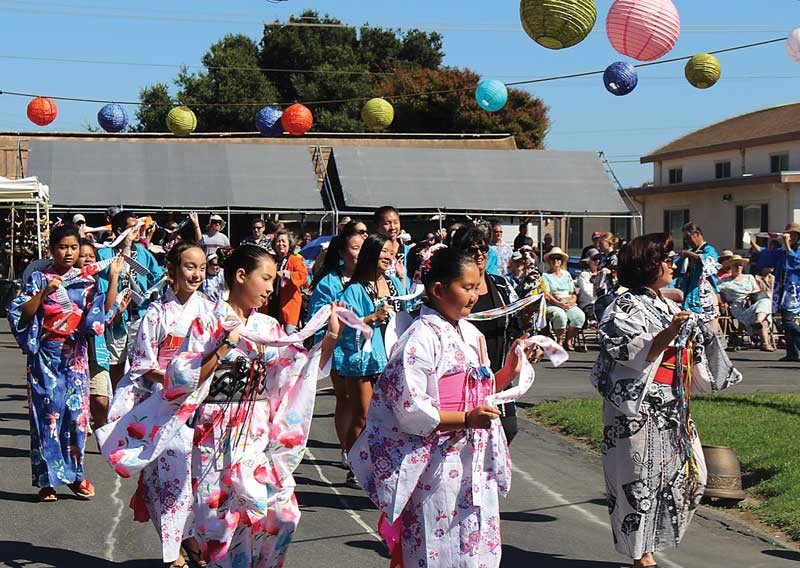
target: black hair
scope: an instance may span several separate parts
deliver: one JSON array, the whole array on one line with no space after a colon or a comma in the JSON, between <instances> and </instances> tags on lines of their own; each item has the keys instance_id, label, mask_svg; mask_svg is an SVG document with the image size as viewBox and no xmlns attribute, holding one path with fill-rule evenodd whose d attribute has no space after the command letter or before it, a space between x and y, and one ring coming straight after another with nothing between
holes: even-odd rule
<instances>
[{"instance_id":1,"label":"black hair","mask_svg":"<svg viewBox=\"0 0 800 568\"><path fill-rule=\"evenodd\" d=\"M79 243L80 246L90 246L94 249L94 245L92 241L86 238L80 238Z\"/></svg>"},{"instance_id":2,"label":"black hair","mask_svg":"<svg viewBox=\"0 0 800 568\"><path fill-rule=\"evenodd\" d=\"M74 225L68 224L63 224L51 230L49 243L51 252L54 251L56 246L66 237L74 237L80 244L81 239L79 230Z\"/></svg>"},{"instance_id":3,"label":"black hair","mask_svg":"<svg viewBox=\"0 0 800 568\"><path fill-rule=\"evenodd\" d=\"M356 229L357 222L349 221L342 229L339 234L331 240L323 258L323 262L321 268L312 281L311 288L315 287L324 276L339 270L341 257L341 252L346 249L351 238L360 235Z\"/></svg>"},{"instance_id":4,"label":"black hair","mask_svg":"<svg viewBox=\"0 0 800 568\"><path fill-rule=\"evenodd\" d=\"M670 233L651 233L636 238L629 242L621 251L618 256L618 266L617 271L620 284L626 288L637 289L651 284L656 281L661 273L661 263L667 260L673 249L672 239Z\"/></svg>"},{"instance_id":5,"label":"black hair","mask_svg":"<svg viewBox=\"0 0 800 568\"><path fill-rule=\"evenodd\" d=\"M265 227L266 229L266 224L264 220L259 217L257 217L252 219L250 223L251 229L257 224L255 223L260 223L264 229Z\"/></svg>"},{"instance_id":6,"label":"black hair","mask_svg":"<svg viewBox=\"0 0 800 568\"><path fill-rule=\"evenodd\" d=\"M465 251L475 244L480 243L488 244L490 241L489 235L482 225L473 224L459 228L452 236L450 240L450 246Z\"/></svg>"},{"instance_id":7,"label":"black hair","mask_svg":"<svg viewBox=\"0 0 800 568\"><path fill-rule=\"evenodd\" d=\"M119 231L124 231L127 227L127 223L128 219L137 217L132 211L120 211L112 217L111 222L112 231L116 232Z\"/></svg>"},{"instance_id":8,"label":"black hair","mask_svg":"<svg viewBox=\"0 0 800 568\"><path fill-rule=\"evenodd\" d=\"M382 221L384 216L389 213L393 213L399 216L399 211L395 207L388 205L377 208L374 213L374 219L376 224L380 225Z\"/></svg>"},{"instance_id":9,"label":"black hair","mask_svg":"<svg viewBox=\"0 0 800 568\"><path fill-rule=\"evenodd\" d=\"M698 233L702 235L703 233L701 229L695 222L690 222L685 224L682 228L682 233Z\"/></svg>"},{"instance_id":10,"label":"black hair","mask_svg":"<svg viewBox=\"0 0 800 568\"><path fill-rule=\"evenodd\" d=\"M359 259L354 273L351 278L350 283L359 283L364 284L376 279L377 267L378 262L381 252L389 239L381 234L370 234L365 240L359 254Z\"/></svg>"},{"instance_id":11,"label":"black hair","mask_svg":"<svg viewBox=\"0 0 800 568\"><path fill-rule=\"evenodd\" d=\"M233 289L234 280L236 273L239 269L243 269L247 275L254 271L262 261L268 260L274 264L274 258L264 249L256 245L244 244L232 250L231 254L224 259L218 257L224 270L224 278L229 290Z\"/></svg>"},{"instance_id":12,"label":"black hair","mask_svg":"<svg viewBox=\"0 0 800 568\"><path fill-rule=\"evenodd\" d=\"M443 286L448 286L463 275L465 267L470 264L477 266L475 260L467 251L455 248L449 247L436 250L429 260L429 268L423 271L422 277L422 281L428 291L435 282L440 282Z\"/></svg>"}]
</instances>

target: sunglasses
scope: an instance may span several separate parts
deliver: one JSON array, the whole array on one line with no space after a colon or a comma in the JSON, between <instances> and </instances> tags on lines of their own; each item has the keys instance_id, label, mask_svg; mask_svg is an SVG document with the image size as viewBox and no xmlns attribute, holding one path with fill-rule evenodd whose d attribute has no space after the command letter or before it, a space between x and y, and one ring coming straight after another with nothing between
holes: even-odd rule
<instances>
[{"instance_id":1,"label":"sunglasses","mask_svg":"<svg viewBox=\"0 0 800 568\"><path fill-rule=\"evenodd\" d=\"M476 255L477 253L481 253L485 255L489 250L489 246L484 244L485 245L476 246L472 246L468 248L468 252L473 255Z\"/></svg>"},{"instance_id":2,"label":"sunglasses","mask_svg":"<svg viewBox=\"0 0 800 568\"><path fill-rule=\"evenodd\" d=\"M369 234L367 230L359 230L358 233L360 235L367 236Z\"/></svg>"}]
</instances>

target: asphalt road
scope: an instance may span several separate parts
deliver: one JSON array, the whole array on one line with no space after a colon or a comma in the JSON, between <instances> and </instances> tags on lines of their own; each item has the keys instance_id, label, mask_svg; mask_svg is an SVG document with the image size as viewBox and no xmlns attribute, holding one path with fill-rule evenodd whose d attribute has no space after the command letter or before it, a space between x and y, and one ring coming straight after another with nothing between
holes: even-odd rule
<instances>
[{"instance_id":1,"label":"asphalt road","mask_svg":"<svg viewBox=\"0 0 800 568\"><path fill-rule=\"evenodd\" d=\"M133 522L128 501L134 489L133 480L119 480L105 464L90 439L86 468L99 493L91 502L79 501L61 492L61 499L55 504L38 504L30 481L28 453L29 443L23 358L4 328L0 338L0 566L23 567L95 567L118 566L132 568L160 566L158 539L152 525ZM615 568L630 564L613 550L608 522L599 460L557 435L524 421L512 447L514 482L509 498L503 501L503 566L549 568ZM374 531L379 516L362 492L343 487L344 473L338 466L339 453L332 426L333 395L327 383L321 383L307 457L297 471L297 494L303 513L286 565L291 567L328 566L378 567L388 565L383 546ZM783 548L706 509L695 519L681 548L659 557L659 566L670 568L787 568L800 566L800 552ZM538 367L537 381L526 401L594 395L586 377L593 355L579 353L564 367L555 371L547 364ZM779 357L746 352L736 355L748 381L736 390L787 391L800 392L800 375L796 366L771 362Z\"/></svg>"}]
</instances>

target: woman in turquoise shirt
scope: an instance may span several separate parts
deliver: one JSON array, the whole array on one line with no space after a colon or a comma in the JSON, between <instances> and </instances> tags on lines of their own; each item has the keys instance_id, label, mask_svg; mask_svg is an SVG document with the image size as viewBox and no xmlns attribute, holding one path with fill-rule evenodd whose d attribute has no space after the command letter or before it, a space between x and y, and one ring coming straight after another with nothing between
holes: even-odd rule
<instances>
[{"instance_id":1,"label":"woman in turquoise shirt","mask_svg":"<svg viewBox=\"0 0 800 568\"><path fill-rule=\"evenodd\" d=\"M345 450L349 450L365 426L367 412L373 392L372 385L386 366L387 356L383 339L387 325L393 314L406 309L405 302L391 299L404 294L404 287L398 278L385 274L395 259L391 241L383 235L374 234L367 237L361 248L355 271L341 298L342 302L374 329L369 350L364 349L365 340L361 334L350 328L344 331L338 345L342 352L342 360L337 371L344 379L349 409L348 415L350 419L345 438ZM351 471L347 480L348 485L355 483Z\"/></svg>"},{"instance_id":2,"label":"woman in turquoise shirt","mask_svg":"<svg viewBox=\"0 0 800 568\"><path fill-rule=\"evenodd\" d=\"M312 284L313 292L309 302L308 319L324 306L340 300L345 287L352 277L364 238L357 229L357 223L350 221L330 243L323 260L323 266ZM343 452L343 463L346 463L345 442L349 417L346 392L344 382L338 371L343 358L342 348L336 346L333 354L330 375L336 397L334 420L336 432ZM317 343L325 337L324 328L315 335L313 342Z\"/></svg>"}]
</instances>

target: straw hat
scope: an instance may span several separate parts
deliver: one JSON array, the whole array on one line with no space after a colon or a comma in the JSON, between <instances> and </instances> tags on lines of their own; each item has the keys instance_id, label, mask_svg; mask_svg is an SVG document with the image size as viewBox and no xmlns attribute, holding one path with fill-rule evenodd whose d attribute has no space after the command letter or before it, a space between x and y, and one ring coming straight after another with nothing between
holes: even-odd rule
<instances>
[{"instance_id":1,"label":"straw hat","mask_svg":"<svg viewBox=\"0 0 800 568\"><path fill-rule=\"evenodd\" d=\"M550 260L553 256L557 256L562 257L565 263L569 258L568 254L564 252L561 248L556 246L552 248L550 252L544 255L543 259L547 262L550 262Z\"/></svg>"},{"instance_id":2,"label":"straw hat","mask_svg":"<svg viewBox=\"0 0 800 568\"><path fill-rule=\"evenodd\" d=\"M750 264L750 259L745 258L738 254L734 254L729 258L725 260L722 264L726 268L734 263L741 263L744 265Z\"/></svg>"},{"instance_id":3,"label":"straw hat","mask_svg":"<svg viewBox=\"0 0 800 568\"><path fill-rule=\"evenodd\" d=\"M216 214L212 214L209 219L209 225L214 222L219 222L221 225L220 230L224 229L226 225L225 221L224 220L221 216Z\"/></svg>"},{"instance_id":4,"label":"straw hat","mask_svg":"<svg viewBox=\"0 0 800 568\"><path fill-rule=\"evenodd\" d=\"M725 249L721 252L718 258L718 263L723 264L734 256L734 253L730 250Z\"/></svg>"},{"instance_id":5,"label":"straw hat","mask_svg":"<svg viewBox=\"0 0 800 568\"><path fill-rule=\"evenodd\" d=\"M788 233L795 232L799 234L800 234L800 223L791 223L786 226L785 232Z\"/></svg>"}]
</instances>

